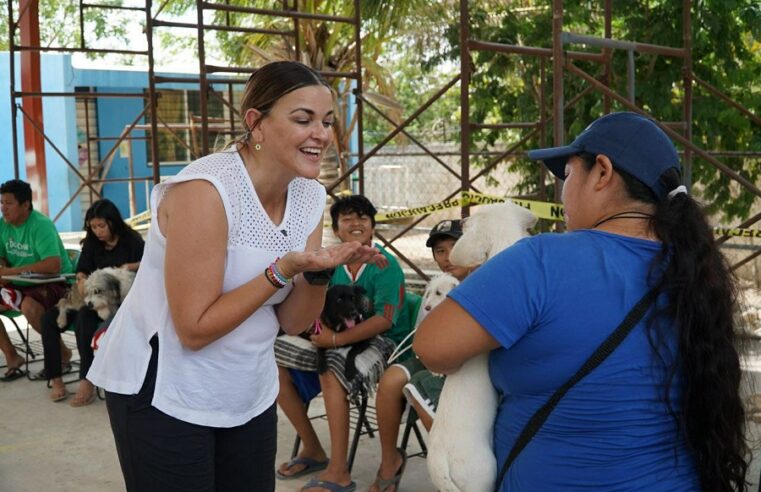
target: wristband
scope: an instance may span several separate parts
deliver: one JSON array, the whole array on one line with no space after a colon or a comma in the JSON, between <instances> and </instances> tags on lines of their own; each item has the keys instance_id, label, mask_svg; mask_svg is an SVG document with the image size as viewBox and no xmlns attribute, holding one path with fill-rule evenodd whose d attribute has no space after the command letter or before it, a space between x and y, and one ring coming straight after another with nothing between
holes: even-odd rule
<instances>
[{"instance_id":1,"label":"wristband","mask_svg":"<svg viewBox=\"0 0 761 492\"><path fill-rule=\"evenodd\" d=\"M306 271L302 274L307 283L311 285L327 285L332 277L332 276L336 268L329 268L324 270L316 271Z\"/></svg>"}]
</instances>

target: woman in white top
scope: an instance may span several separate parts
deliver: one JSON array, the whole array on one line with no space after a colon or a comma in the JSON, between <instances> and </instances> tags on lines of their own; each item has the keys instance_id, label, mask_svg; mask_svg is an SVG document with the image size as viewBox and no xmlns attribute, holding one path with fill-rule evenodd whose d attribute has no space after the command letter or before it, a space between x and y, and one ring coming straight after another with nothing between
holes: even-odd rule
<instances>
[{"instance_id":1,"label":"woman in white top","mask_svg":"<svg viewBox=\"0 0 761 492\"><path fill-rule=\"evenodd\" d=\"M246 136L229 149L197 160L176 176L154 188L151 201L153 222L140 270L131 291L105 335L87 379L106 389L109 414L127 490L143 491L238 490L273 491L278 383L273 344L279 328L292 335L303 331L318 315L324 302L326 270L343 263L358 261L383 261L377 250L354 241L321 249L325 189L316 181L322 159L332 140L333 94L320 74L299 63L287 61L268 64L257 70L247 82L241 105Z\"/></svg>"}]
</instances>

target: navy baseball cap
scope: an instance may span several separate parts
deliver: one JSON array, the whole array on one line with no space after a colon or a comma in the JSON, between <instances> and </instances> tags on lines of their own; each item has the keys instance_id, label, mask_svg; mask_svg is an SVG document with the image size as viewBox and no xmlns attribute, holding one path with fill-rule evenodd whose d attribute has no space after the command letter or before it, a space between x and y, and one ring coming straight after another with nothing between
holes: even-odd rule
<instances>
[{"instance_id":1,"label":"navy baseball cap","mask_svg":"<svg viewBox=\"0 0 761 492\"><path fill-rule=\"evenodd\" d=\"M463 233L461 220L444 220L440 222L432 229L426 242L426 247L432 247L437 240L444 237L454 238L455 240L460 238Z\"/></svg>"},{"instance_id":2,"label":"navy baseball cap","mask_svg":"<svg viewBox=\"0 0 761 492\"><path fill-rule=\"evenodd\" d=\"M669 169L674 168L681 173L681 167L677 151L668 136L650 119L636 113L628 112L620 112L606 115L595 120L569 145L560 147L532 150L528 152L528 157L533 160L542 160L549 170L560 179L565 179L565 165L569 157L584 152L597 155L602 154L608 157L615 168L626 172L646 185L660 198L664 198L669 192L659 180L663 173Z\"/></svg>"}]
</instances>

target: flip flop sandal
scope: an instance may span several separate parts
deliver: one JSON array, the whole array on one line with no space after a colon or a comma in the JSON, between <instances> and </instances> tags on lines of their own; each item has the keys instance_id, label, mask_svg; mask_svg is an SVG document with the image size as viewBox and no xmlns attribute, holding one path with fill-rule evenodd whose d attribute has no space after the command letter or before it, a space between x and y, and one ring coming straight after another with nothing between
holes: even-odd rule
<instances>
[{"instance_id":1,"label":"flip flop sandal","mask_svg":"<svg viewBox=\"0 0 761 492\"><path fill-rule=\"evenodd\" d=\"M326 489L331 492L354 492L356 489L356 483L352 480L348 485L344 486L337 483L324 480L311 479L301 490L303 491L307 489L312 488L318 487Z\"/></svg>"},{"instance_id":2,"label":"flip flop sandal","mask_svg":"<svg viewBox=\"0 0 761 492\"><path fill-rule=\"evenodd\" d=\"M53 402L60 402L66 400L70 395L70 393L66 390L64 390L64 392L54 396L50 395L50 400Z\"/></svg>"},{"instance_id":3,"label":"flip flop sandal","mask_svg":"<svg viewBox=\"0 0 761 492\"><path fill-rule=\"evenodd\" d=\"M17 368L9 368L4 376L0 377L0 381L5 382L10 382L25 376L26 375L26 371L20 368L16 367Z\"/></svg>"},{"instance_id":4,"label":"flip flop sandal","mask_svg":"<svg viewBox=\"0 0 761 492\"><path fill-rule=\"evenodd\" d=\"M287 463L286 467L289 471L294 465L304 465L303 469L295 473L286 475L277 470L276 473L276 478L282 480L288 480L300 477L307 474L325 469L327 467L329 460L321 461L309 458L295 457Z\"/></svg>"},{"instance_id":5,"label":"flip flop sandal","mask_svg":"<svg viewBox=\"0 0 761 492\"><path fill-rule=\"evenodd\" d=\"M395 476L389 479L381 479L380 477L376 477L376 479L372 485L376 485L379 492L386 492L386 489L392 486L396 486L394 490L396 492L399 490L399 484L405 469L407 461L407 457L405 451L399 448L396 449L400 454L402 458L402 462Z\"/></svg>"}]
</instances>

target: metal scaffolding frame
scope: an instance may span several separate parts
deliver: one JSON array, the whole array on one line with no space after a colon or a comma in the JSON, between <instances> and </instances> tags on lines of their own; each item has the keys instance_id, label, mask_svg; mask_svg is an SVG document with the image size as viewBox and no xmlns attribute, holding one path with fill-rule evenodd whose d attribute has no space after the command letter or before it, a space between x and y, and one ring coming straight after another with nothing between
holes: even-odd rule
<instances>
[{"instance_id":1,"label":"metal scaffolding frame","mask_svg":"<svg viewBox=\"0 0 761 492\"><path fill-rule=\"evenodd\" d=\"M450 199L465 191L478 191L473 183L506 159L520 154L517 150L535 137L544 142L551 127L553 145L565 144L564 113L589 93L596 92L602 95L604 112L610 112L613 100L628 110L652 117L634 102L634 53L649 53L681 59L683 64L683 121L657 123L682 148L686 184L691 185L693 157L699 156L754 196L761 196L761 189L720 161L717 157L743 155L761 158L761 152L713 152L704 150L692 142L692 96L695 84L746 116L753 124L761 126L761 118L692 72L692 0L683 0L682 47L654 45L613 39L611 26L612 0L604 0L604 37L600 38L563 31L563 0L552 0L552 48L511 45L472 38L469 0L460 0L460 71L400 123L396 123L363 93L360 0L353 0L354 16L344 17L300 12L297 0L282 0L282 10L234 6L226 3L196 0L196 22L181 23L160 18L167 1L154 8L154 0L146 0L143 8L92 4L79 0L80 47L46 47L15 44L15 35L24 17L37 0L22 0L18 18L14 21L13 2L8 2L10 53L10 86L14 174L19 177L19 159L16 118L19 111L36 133L56 151L81 181L79 188L53 219L58 218L84 187L99 198L102 184L108 182L160 181L160 165L153 165L152 176L106 179L99 177L121 143L147 138L131 136L134 130L145 130L150 137L150 160L159 164L158 131L168 131L172 137L186 145L176 132L179 128L161 120L156 112L163 83L198 84L200 99L200 152L187 148L194 158L209 153L209 131L226 127L234 134L240 116L232 104L234 87L244 84L253 67L226 67L207 64L205 33L221 31L294 37L297 60L300 56L299 20L310 19L349 24L354 27L355 65L351 72L322 72L325 77L355 80L354 101L356 107L358 144L355 162L325 187L332 196L345 180L357 173L360 193L364 193L364 164L398 135L403 135L460 181L460 186L443 199ZM148 89L146 94L77 92L57 93L16 90L14 52L113 53L146 57L148 68ZM136 97L144 99L144 108L116 139L92 136L87 122L87 146L96 141L114 141L103 160L83 174L66 158L45 133L43 125L25 110L26 102L44 97L79 97L88 102L100 98ZM470 97L471 77L475 70L472 53L481 51L497 52L507 56L539 57L540 61L539 121L487 124L470 120ZM405 129L421 114L458 83L461 109L460 169L454 169L441 158L445 153L435 153ZM91 48L85 45L84 9L109 9L134 11L145 15L146 51ZM155 31L162 28L181 28L195 31L198 45L198 76L166 77L156 75L154 44ZM494 154L486 166L475 172L470 163L471 156L485 152L471 151L471 132L481 130L497 131L506 129L522 129L528 131L505 150ZM204 12L220 12L291 19L293 28L288 30L272 30L222 24L205 24ZM392 130L368 151L364 150L363 125L365 106L391 125ZM609 88L613 50L624 50L627 54L627 96L622 96ZM428 276L393 244L428 216L417 218L390 238L376 231L377 238L424 279ZM587 83L581 92L564 102L564 83L567 73ZM216 98L228 109L229 121L221 122L208 117L209 98ZM574 64L575 60L599 63L603 74L594 77ZM537 199L545 200L546 173L542 166ZM575 51L567 49L571 44L599 48L600 52ZM552 97L548 98L547 63L552 63ZM759 214L739 224L744 228L759 223ZM732 267L738 267L761 255L758 250ZM555 180L555 196L559 196L560 182ZM465 205L461 213L466 217L470 211ZM717 240L721 244L729 238L724 236ZM214 88L226 86L224 93Z\"/></svg>"}]
</instances>

